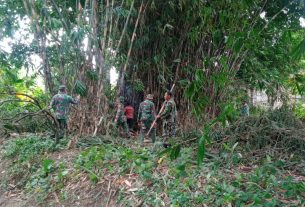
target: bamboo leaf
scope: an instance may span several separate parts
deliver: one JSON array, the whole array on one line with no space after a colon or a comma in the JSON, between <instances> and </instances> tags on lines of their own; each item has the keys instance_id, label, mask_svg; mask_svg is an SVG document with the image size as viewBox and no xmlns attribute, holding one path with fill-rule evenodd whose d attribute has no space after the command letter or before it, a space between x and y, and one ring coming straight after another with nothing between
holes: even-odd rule
<instances>
[{"instance_id":1,"label":"bamboo leaf","mask_svg":"<svg viewBox=\"0 0 305 207\"><path fill-rule=\"evenodd\" d=\"M96 72L94 71L86 71L86 76L90 79L94 81L97 81L98 80L98 76Z\"/></svg>"},{"instance_id":2,"label":"bamboo leaf","mask_svg":"<svg viewBox=\"0 0 305 207\"><path fill-rule=\"evenodd\" d=\"M77 80L75 84L74 92L77 94L82 95L80 96L85 97L87 94L87 89L86 85L82 82L83 81Z\"/></svg>"},{"instance_id":3,"label":"bamboo leaf","mask_svg":"<svg viewBox=\"0 0 305 207\"><path fill-rule=\"evenodd\" d=\"M305 51L305 39L303 39L294 49L291 54L294 59L300 59L303 55L304 57Z\"/></svg>"},{"instance_id":4,"label":"bamboo leaf","mask_svg":"<svg viewBox=\"0 0 305 207\"><path fill-rule=\"evenodd\" d=\"M207 135L203 134L200 139L199 141L198 148L197 161L197 165L201 165L202 162L205 154L206 148L205 150L206 136Z\"/></svg>"},{"instance_id":5,"label":"bamboo leaf","mask_svg":"<svg viewBox=\"0 0 305 207\"><path fill-rule=\"evenodd\" d=\"M176 145L173 147L172 148L170 153L170 157L172 161L173 160L177 159L180 154L181 149L181 145L179 144L177 145Z\"/></svg>"}]
</instances>

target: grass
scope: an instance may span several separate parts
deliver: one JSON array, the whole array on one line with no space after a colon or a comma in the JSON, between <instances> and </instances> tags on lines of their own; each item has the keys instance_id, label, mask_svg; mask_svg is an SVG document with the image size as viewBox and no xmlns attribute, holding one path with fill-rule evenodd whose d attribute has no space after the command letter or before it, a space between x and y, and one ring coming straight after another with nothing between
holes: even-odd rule
<instances>
[{"instance_id":1,"label":"grass","mask_svg":"<svg viewBox=\"0 0 305 207\"><path fill-rule=\"evenodd\" d=\"M181 148L179 155L173 157L170 151L166 152L160 147L147 146L141 147L132 141L126 142L122 140L111 142L104 138L93 138L79 141L79 149L72 151L65 150L66 140L61 143L57 144L52 140L31 135L9 141L4 145L2 153L2 160L9 164L5 177L1 178L2 188L8 190L13 185L17 189L22 190L32 203L48 203L48 205L55 205L59 203L71 205L92 206L98 203L111 206L205 206L305 206L305 177L288 167L291 163L287 160L279 160L275 157L268 155L261 156L256 165L249 165L238 157L238 149L233 150L224 157L216 155L206 157L203 164L198 167L194 161L197 156L192 147ZM229 150L217 153L223 156Z\"/></svg>"}]
</instances>

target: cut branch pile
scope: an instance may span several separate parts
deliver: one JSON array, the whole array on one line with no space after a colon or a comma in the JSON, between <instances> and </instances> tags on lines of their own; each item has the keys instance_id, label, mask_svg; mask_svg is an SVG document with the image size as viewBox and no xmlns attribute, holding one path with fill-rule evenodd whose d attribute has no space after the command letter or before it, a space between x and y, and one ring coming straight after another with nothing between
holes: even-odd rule
<instances>
[{"instance_id":1,"label":"cut branch pile","mask_svg":"<svg viewBox=\"0 0 305 207\"><path fill-rule=\"evenodd\" d=\"M233 145L238 142L239 145L245 153L250 152L252 156L258 154L267 155L265 154L277 155L279 159L282 158L287 158L287 156L304 154L305 148L305 125L293 115L292 111L283 108L268 112L263 115L257 117L253 116L243 118L232 124L227 128L214 131L211 135L212 138L218 141L213 147L221 148L222 143L232 143Z\"/></svg>"},{"instance_id":2,"label":"cut branch pile","mask_svg":"<svg viewBox=\"0 0 305 207\"><path fill-rule=\"evenodd\" d=\"M14 106L16 110L14 112L6 113L6 110L0 114L0 136L5 137L9 136L9 132L25 132L38 131L43 129L38 129L39 127L46 126L57 134L58 127L59 127L57 122L55 118L51 112L46 108L41 105L38 99L30 95L24 93L12 92L9 92L0 94L10 97L14 97L0 102L0 108L9 104L26 103L26 106L18 105ZM26 110L30 108L30 111ZM19 96L20 98L16 98ZM28 108L24 107L27 106Z\"/></svg>"}]
</instances>

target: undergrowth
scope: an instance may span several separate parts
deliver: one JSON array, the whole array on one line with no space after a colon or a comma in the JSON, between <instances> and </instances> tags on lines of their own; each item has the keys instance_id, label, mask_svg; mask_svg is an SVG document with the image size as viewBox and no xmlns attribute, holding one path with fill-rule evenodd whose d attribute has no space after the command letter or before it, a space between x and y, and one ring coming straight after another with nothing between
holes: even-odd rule
<instances>
[{"instance_id":1,"label":"undergrowth","mask_svg":"<svg viewBox=\"0 0 305 207\"><path fill-rule=\"evenodd\" d=\"M305 132L304 125L300 120L296 118L290 110L282 108L264 114L258 117L252 116L243 118L229 125L228 127L213 131L210 135L215 144L211 147L225 151L229 151L235 145L234 149L241 152L243 158L253 163L257 162L255 155L264 155L268 154L272 156L277 157L280 159L289 160L291 156L296 158L301 157L305 151L305 141L304 136Z\"/></svg>"},{"instance_id":2,"label":"undergrowth","mask_svg":"<svg viewBox=\"0 0 305 207\"><path fill-rule=\"evenodd\" d=\"M154 151L153 147L146 149L131 149L123 147L105 146L95 146L87 149L80 154L75 161L76 167L87 174L92 183L96 183L104 179L105 174L113 176L116 180L116 186L119 190L118 195L117 202L126 206L135 206L141 203L145 206L258 206L299 206L305 204L304 181L299 179L304 177L291 174L283 168L287 164L283 161L280 162L270 156L262 157L260 166L246 166L240 163L232 163L225 165L218 159L205 159L205 163L200 167L194 165L193 158L195 156L192 148L183 148L179 157L175 160L170 160L170 154L164 154Z\"/></svg>"},{"instance_id":3,"label":"undergrowth","mask_svg":"<svg viewBox=\"0 0 305 207\"><path fill-rule=\"evenodd\" d=\"M65 145L67 144L67 140L62 140L58 143L51 139L47 139L29 133L26 137L22 137L9 141L4 145L1 159L9 160L6 165L6 174L0 179L1 183L1 188L5 190L16 189L24 189L27 193L35 198L38 203L43 201L48 196L54 179L50 180L49 174L57 167L64 174L63 164L56 166L55 165L53 160L48 159L48 153L50 153L64 149ZM57 180L60 180L63 175L59 174Z\"/></svg>"},{"instance_id":4,"label":"undergrowth","mask_svg":"<svg viewBox=\"0 0 305 207\"><path fill-rule=\"evenodd\" d=\"M95 202L107 206L218 206L305 206L305 179L303 170L305 166L302 155L303 145L293 146L293 139L285 144L289 149L281 150L288 137L300 141L299 136L303 125L279 110L276 114L264 115L260 117L251 117L232 123L221 132L214 131L213 139L207 146L204 161L201 165L197 165L196 158L196 145L173 144L171 148L166 149L158 142L154 145L147 143L144 147L131 140L107 137L90 137L78 140L77 149L70 160L60 157L68 150L63 150L68 140L63 140L57 144L53 140L45 139L32 135L11 140L3 146L2 158L8 163L5 177L1 179L2 187L10 191L12 187L22 190L37 203L47 202L53 205L60 203L69 205L92 206ZM195 133L176 139L177 143L198 135ZM59 159L51 156L55 154L59 154ZM278 116L285 116L285 120L279 119ZM83 197L88 197L89 201L84 201Z\"/></svg>"}]
</instances>

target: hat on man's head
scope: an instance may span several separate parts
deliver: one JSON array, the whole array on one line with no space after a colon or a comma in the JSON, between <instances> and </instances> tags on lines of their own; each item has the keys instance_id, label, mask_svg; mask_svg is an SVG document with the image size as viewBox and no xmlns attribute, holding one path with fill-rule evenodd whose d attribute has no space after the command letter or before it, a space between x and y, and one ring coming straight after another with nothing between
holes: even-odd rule
<instances>
[{"instance_id":1,"label":"hat on man's head","mask_svg":"<svg viewBox=\"0 0 305 207\"><path fill-rule=\"evenodd\" d=\"M150 100L153 100L153 94L147 94L146 98Z\"/></svg>"},{"instance_id":2,"label":"hat on man's head","mask_svg":"<svg viewBox=\"0 0 305 207\"><path fill-rule=\"evenodd\" d=\"M125 98L122 96L119 97L120 102L124 102Z\"/></svg>"},{"instance_id":3,"label":"hat on man's head","mask_svg":"<svg viewBox=\"0 0 305 207\"><path fill-rule=\"evenodd\" d=\"M67 88L66 87L65 85L60 85L59 88L60 92L61 91Z\"/></svg>"}]
</instances>

